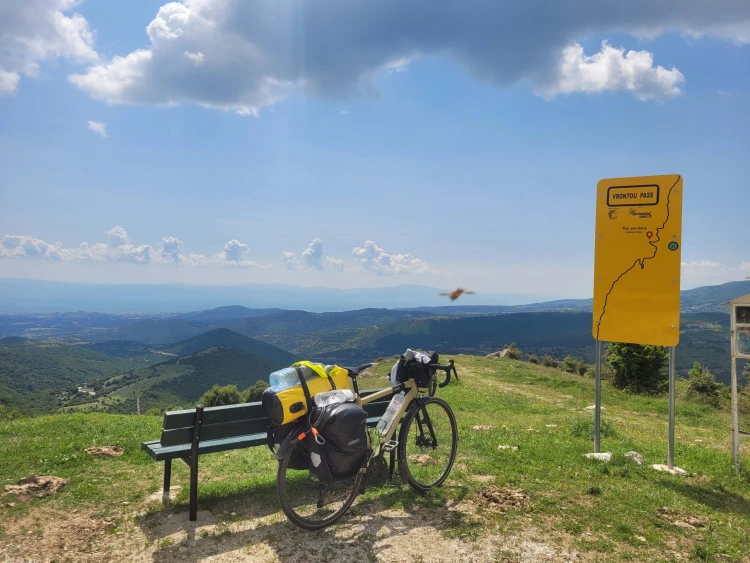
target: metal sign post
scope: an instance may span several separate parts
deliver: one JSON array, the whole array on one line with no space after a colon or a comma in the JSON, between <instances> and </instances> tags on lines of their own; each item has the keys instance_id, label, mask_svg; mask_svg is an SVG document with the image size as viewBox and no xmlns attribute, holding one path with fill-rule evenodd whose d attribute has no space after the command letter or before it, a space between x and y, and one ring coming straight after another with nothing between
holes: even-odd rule
<instances>
[{"instance_id":1,"label":"metal sign post","mask_svg":"<svg viewBox=\"0 0 750 563\"><path fill-rule=\"evenodd\" d=\"M596 371L595 394L594 428L594 453L600 453L600 419L601 397L601 341L597 340L596 345Z\"/></svg>"},{"instance_id":2,"label":"metal sign post","mask_svg":"<svg viewBox=\"0 0 750 563\"><path fill-rule=\"evenodd\" d=\"M669 347L669 381L668 432L668 469L674 470L674 449L675 427L675 346Z\"/></svg>"},{"instance_id":3,"label":"metal sign post","mask_svg":"<svg viewBox=\"0 0 750 563\"><path fill-rule=\"evenodd\" d=\"M674 442L675 346L679 343L680 321L680 286L683 180L679 174L668 175L603 179L597 184L593 314L592 333L597 345L596 398L594 417L594 456L600 452L601 367L601 341L670 347L669 435L668 452L669 470L680 472L679 468L674 468Z\"/></svg>"}]
</instances>

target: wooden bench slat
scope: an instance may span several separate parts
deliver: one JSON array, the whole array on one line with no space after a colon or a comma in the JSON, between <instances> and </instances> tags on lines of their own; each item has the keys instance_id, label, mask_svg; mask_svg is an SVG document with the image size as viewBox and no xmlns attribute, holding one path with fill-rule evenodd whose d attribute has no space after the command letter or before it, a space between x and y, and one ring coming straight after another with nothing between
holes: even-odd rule
<instances>
[{"instance_id":1,"label":"wooden bench slat","mask_svg":"<svg viewBox=\"0 0 750 563\"><path fill-rule=\"evenodd\" d=\"M266 414L260 402L247 403L205 408L202 421L204 425L211 424L218 424L228 422L234 422L240 420L263 418ZM175 429L193 427L195 422L195 409L174 411L165 413L163 424L163 430L173 430Z\"/></svg>"},{"instance_id":2,"label":"wooden bench slat","mask_svg":"<svg viewBox=\"0 0 750 563\"><path fill-rule=\"evenodd\" d=\"M224 451L264 445L268 442L266 433L259 433L217 440L208 441L200 443L198 451L200 455ZM164 447L157 444L149 447L143 447L144 451L157 461L189 457L191 452L191 444L186 444Z\"/></svg>"},{"instance_id":3,"label":"wooden bench slat","mask_svg":"<svg viewBox=\"0 0 750 563\"><path fill-rule=\"evenodd\" d=\"M199 455L235 449L240 449L249 447L267 445L267 433L265 432L215 440L199 442ZM153 441L145 442L141 443L141 449L157 461L182 458L186 457L190 455L191 447L191 443L186 443L169 446L163 446L158 439ZM380 420L380 416L375 416L367 419L367 423L368 427L375 427Z\"/></svg>"},{"instance_id":4,"label":"wooden bench slat","mask_svg":"<svg viewBox=\"0 0 750 563\"><path fill-rule=\"evenodd\" d=\"M266 431L270 423L268 417L215 424L202 424L199 437L200 442L234 437L264 432ZM162 431L161 440L161 445L165 447L182 444L190 444L193 438L194 428L190 427Z\"/></svg>"}]
</instances>

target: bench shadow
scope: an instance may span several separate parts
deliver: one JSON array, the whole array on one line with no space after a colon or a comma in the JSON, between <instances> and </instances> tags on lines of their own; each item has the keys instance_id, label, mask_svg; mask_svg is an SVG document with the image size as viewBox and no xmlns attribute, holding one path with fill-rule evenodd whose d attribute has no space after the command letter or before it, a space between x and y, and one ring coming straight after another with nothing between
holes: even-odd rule
<instances>
[{"instance_id":1,"label":"bench shadow","mask_svg":"<svg viewBox=\"0 0 750 563\"><path fill-rule=\"evenodd\" d=\"M750 499L743 496L727 490L720 486L715 488L709 488L701 485L685 482L662 479L661 485L710 508L716 511L723 512L730 512L750 516Z\"/></svg>"},{"instance_id":2,"label":"bench shadow","mask_svg":"<svg viewBox=\"0 0 750 563\"><path fill-rule=\"evenodd\" d=\"M181 539L175 543L159 547L153 555L153 562L164 563L174 561L194 562L233 551L239 557L246 556L252 559L277 557L283 561L327 561L332 559L374 561L380 551L399 546L401 538L416 528L430 526L440 532L465 524L466 516L452 509L468 495L468 488L461 486L443 486L450 491L451 500L447 501L435 497L433 505L428 496L420 495L404 485L398 486L391 485L377 489L381 494L374 498L358 499L353 507L335 524L325 529L311 532L300 529L288 521L280 509L275 494L275 486L258 486L247 494L228 495L217 501L215 508L217 513L226 514L233 505L236 516L223 520L205 510L199 513L198 522L188 522L186 513L173 514L166 520L163 514L158 513L144 516L139 524L149 540L158 544L176 533ZM269 501L267 490L256 494L256 489L273 489L273 499ZM201 499L202 507L207 508L212 504Z\"/></svg>"}]
</instances>

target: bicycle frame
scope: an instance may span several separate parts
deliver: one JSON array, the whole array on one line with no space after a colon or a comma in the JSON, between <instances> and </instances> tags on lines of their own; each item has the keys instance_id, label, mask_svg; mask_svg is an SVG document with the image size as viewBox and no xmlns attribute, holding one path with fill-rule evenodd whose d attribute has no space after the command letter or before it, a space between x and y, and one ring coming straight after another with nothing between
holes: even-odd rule
<instances>
[{"instance_id":1,"label":"bicycle frame","mask_svg":"<svg viewBox=\"0 0 750 563\"><path fill-rule=\"evenodd\" d=\"M401 420L411 404L417 398L419 391L415 381L411 379L404 383L391 387L370 395L364 398L360 397L355 378L353 381L356 395L355 401L360 407L374 401L392 394L395 394L408 389L401 407L394 417L391 426L386 434L381 441L381 445L388 442L392 439L399 421Z\"/></svg>"}]
</instances>

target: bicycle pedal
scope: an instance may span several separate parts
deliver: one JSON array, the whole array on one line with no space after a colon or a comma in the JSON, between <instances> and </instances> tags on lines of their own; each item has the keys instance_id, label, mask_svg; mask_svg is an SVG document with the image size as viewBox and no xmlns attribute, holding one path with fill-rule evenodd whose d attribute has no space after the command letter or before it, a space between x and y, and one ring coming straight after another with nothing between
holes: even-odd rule
<instances>
[{"instance_id":1,"label":"bicycle pedal","mask_svg":"<svg viewBox=\"0 0 750 563\"><path fill-rule=\"evenodd\" d=\"M382 450L385 452L390 452L396 449L398 445L398 441L394 440L390 440L382 445Z\"/></svg>"}]
</instances>

